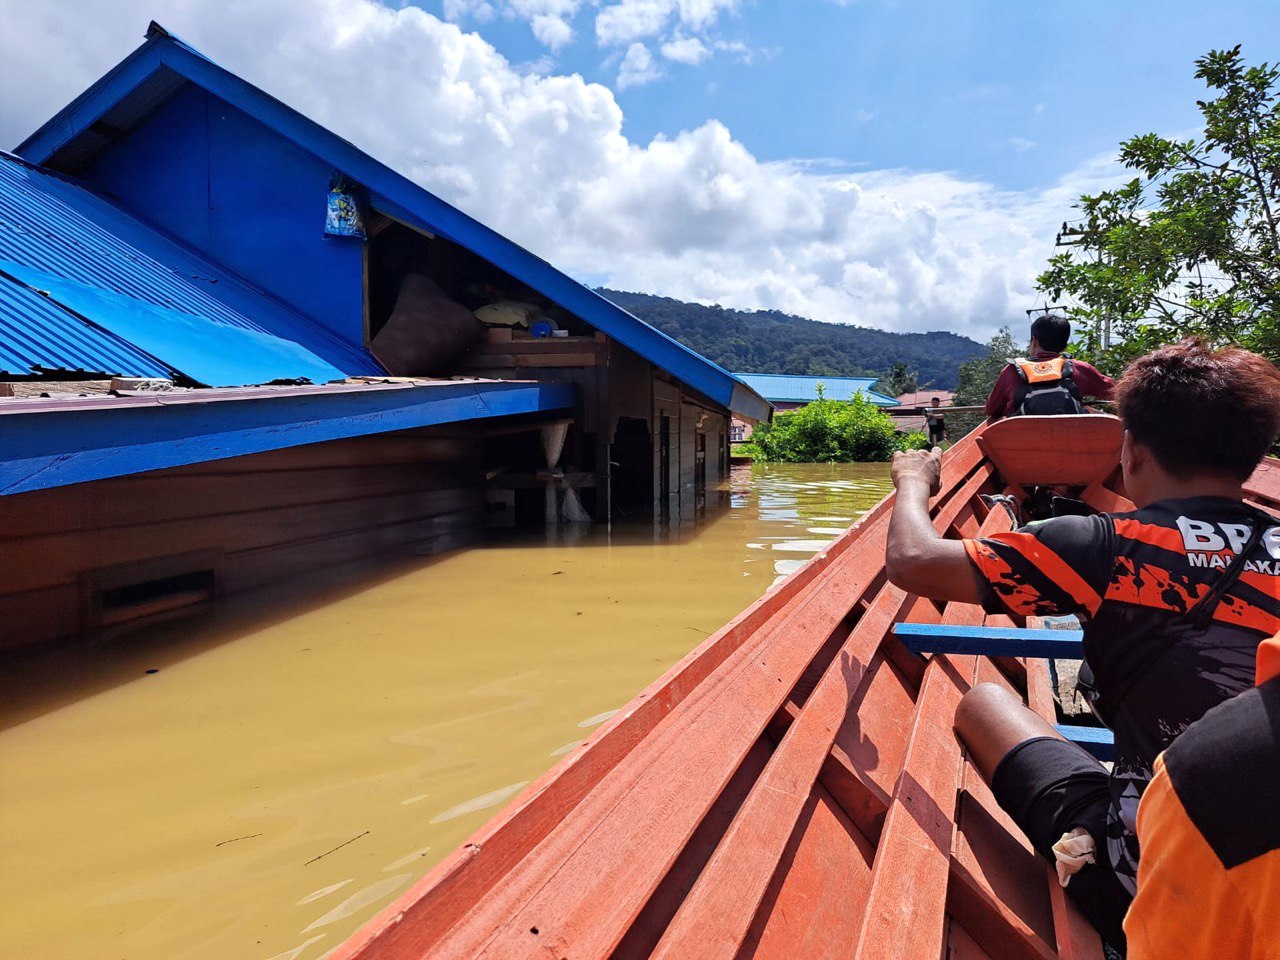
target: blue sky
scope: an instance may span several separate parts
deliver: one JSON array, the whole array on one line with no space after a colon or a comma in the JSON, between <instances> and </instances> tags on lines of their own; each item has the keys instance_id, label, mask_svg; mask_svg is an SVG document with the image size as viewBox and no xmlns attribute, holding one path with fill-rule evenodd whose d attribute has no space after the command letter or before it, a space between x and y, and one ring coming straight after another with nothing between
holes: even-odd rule
<instances>
[{"instance_id":1,"label":"blue sky","mask_svg":"<svg viewBox=\"0 0 1280 960\"><path fill-rule=\"evenodd\" d=\"M718 118L760 159L829 158L857 167L950 170L1017 189L1053 179L1132 134L1151 129L1170 131L1194 126L1201 89L1192 76L1194 59L1209 49L1241 43L1254 58L1280 56L1280 11L1275 2L1153 3L988 0L897 2L878 0L754 0L725 12L703 35L743 45L753 56L719 54L696 66L666 61L659 80L618 91L630 138L643 142ZM574 72L616 88L617 50L598 45L592 25L599 8L584 5L571 20L575 39L556 52L538 41L523 18L458 16L458 22L477 31L516 63L552 56L556 71ZM444 2L423 3L424 8L443 16Z\"/></svg>"},{"instance_id":2,"label":"blue sky","mask_svg":"<svg viewBox=\"0 0 1280 960\"><path fill-rule=\"evenodd\" d=\"M1150 130L1173 134L1196 130L1194 59L1211 48L1241 44L1252 62L1280 54L1280 19L1272 1L1230 0L1212 7L1175 0L1161 3L827 0L417 0L182 0L69 0L0 0L0 143L15 144L136 47L153 16L211 57L585 282L746 309L774 309L818 319L904 331L946 329L984 340L1002 325L1025 326L1027 308L1044 304L1034 285L1076 196L1120 183L1128 175L1113 163L1120 139Z\"/></svg>"}]
</instances>

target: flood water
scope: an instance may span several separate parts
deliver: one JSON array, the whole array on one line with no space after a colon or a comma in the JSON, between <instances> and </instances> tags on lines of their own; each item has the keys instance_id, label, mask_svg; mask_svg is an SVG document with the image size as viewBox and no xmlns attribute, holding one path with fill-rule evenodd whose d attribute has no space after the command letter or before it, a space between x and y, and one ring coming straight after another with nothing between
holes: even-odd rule
<instances>
[{"instance_id":1,"label":"flood water","mask_svg":"<svg viewBox=\"0 0 1280 960\"><path fill-rule=\"evenodd\" d=\"M657 543L652 532L592 532L573 545L522 535L445 556L415 560L359 581L319 584L310 596L228 601L203 618L155 626L44 654L11 658L0 666L0 954L35 960L317 960L335 947L663 671L836 536L889 490L888 465L739 466L696 527Z\"/></svg>"}]
</instances>

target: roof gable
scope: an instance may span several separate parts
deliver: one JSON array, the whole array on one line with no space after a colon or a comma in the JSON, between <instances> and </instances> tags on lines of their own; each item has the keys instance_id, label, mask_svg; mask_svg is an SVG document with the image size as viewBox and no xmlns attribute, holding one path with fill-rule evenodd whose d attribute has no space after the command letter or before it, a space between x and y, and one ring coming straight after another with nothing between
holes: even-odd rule
<instances>
[{"instance_id":1,"label":"roof gable","mask_svg":"<svg viewBox=\"0 0 1280 960\"><path fill-rule=\"evenodd\" d=\"M463 246L711 399L748 418L760 419L768 415L768 403L732 374L650 326L526 250L427 191L308 118L221 67L153 22L144 44L16 148L19 155L33 162L73 171L129 127L140 122L189 82L228 102L362 185L370 193L371 206L390 217Z\"/></svg>"},{"instance_id":2,"label":"roof gable","mask_svg":"<svg viewBox=\"0 0 1280 960\"><path fill-rule=\"evenodd\" d=\"M175 371L209 386L237 386L283 379L307 379L317 382L382 372L366 353L346 344L198 254L165 237L86 188L0 152L0 282L11 291L6 298L16 309L0 316L0 340L15 346L21 338L31 341L21 350L9 350L0 360L4 373L24 375L59 369L169 377Z\"/></svg>"}]
</instances>

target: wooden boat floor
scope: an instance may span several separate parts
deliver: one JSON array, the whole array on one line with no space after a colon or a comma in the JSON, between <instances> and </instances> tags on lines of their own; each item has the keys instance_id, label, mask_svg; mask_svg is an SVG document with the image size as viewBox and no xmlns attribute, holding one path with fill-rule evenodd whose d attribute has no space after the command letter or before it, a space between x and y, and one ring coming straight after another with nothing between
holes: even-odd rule
<instances>
[{"instance_id":1,"label":"wooden boat floor","mask_svg":"<svg viewBox=\"0 0 1280 960\"><path fill-rule=\"evenodd\" d=\"M830 546L670 670L423 880L331 955L336 960L519 958L550 960L913 958L1101 959L1099 940L969 764L951 726L955 705L972 684L989 680L1009 688L1047 719L1055 714L1046 663L958 656L915 657L890 634L897 620L1009 626L1011 621L959 603L942 607L888 585L883 566L891 497ZM949 537L967 537L1010 529L1010 513L986 508L980 494L1026 492L1000 475L978 441L981 430L950 449L944 460L942 492L931 505L936 528ZM1099 510L1127 509L1114 469L1095 456L1075 479L1086 485L1081 496ZM1038 426L1028 420L997 438L1013 463L1032 463ZM1280 493L1280 465L1263 466L1249 489L1254 500L1274 510ZM1095 450L1113 442L1116 427L1090 422L1085 427Z\"/></svg>"}]
</instances>

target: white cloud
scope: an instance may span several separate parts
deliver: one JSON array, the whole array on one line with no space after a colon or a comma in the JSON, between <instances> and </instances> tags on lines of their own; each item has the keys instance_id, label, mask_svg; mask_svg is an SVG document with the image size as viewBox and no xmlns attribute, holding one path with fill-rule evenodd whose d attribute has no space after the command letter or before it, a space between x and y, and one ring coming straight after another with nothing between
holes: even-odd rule
<instances>
[{"instance_id":1,"label":"white cloud","mask_svg":"<svg viewBox=\"0 0 1280 960\"><path fill-rule=\"evenodd\" d=\"M1021 323L1034 298L1032 281L1053 249L1054 233L1076 195L1117 177L1108 164L1088 166L1047 190L1010 192L944 172L855 171L813 162L762 163L718 121L640 144L624 136L622 110L610 89L577 76L541 75L516 68L482 39L411 6L383 6L367 0L173 0L164 24L223 64L573 275L599 277L612 286L750 309L773 308L821 319L903 330L948 329L984 338L1002 323ZM46 5L0 0L0 141L17 142L135 47L154 7L153 0L64 0Z\"/></svg>"},{"instance_id":2,"label":"white cloud","mask_svg":"<svg viewBox=\"0 0 1280 960\"><path fill-rule=\"evenodd\" d=\"M697 65L711 56L711 51L698 37L686 37L678 35L660 45L660 50L664 58L673 61L691 65Z\"/></svg>"},{"instance_id":3,"label":"white cloud","mask_svg":"<svg viewBox=\"0 0 1280 960\"><path fill-rule=\"evenodd\" d=\"M582 0L506 0L507 7L512 15L529 21L531 29L537 39L555 51L568 44L573 37L572 20L582 5Z\"/></svg>"},{"instance_id":4,"label":"white cloud","mask_svg":"<svg viewBox=\"0 0 1280 960\"><path fill-rule=\"evenodd\" d=\"M443 0L444 18L451 22L460 22L469 18L481 23L490 21L500 11L507 18L527 21L533 34L540 42L554 50L558 50L570 42L574 35L572 20L586 0Z\"/></svg>"},{"instance_id":5,"label":"white cloud","mask_svg":"<svg viewBox=\"0 0 1280 960\"><path fill-rule=\"evenodd\" d=\"M481 22L486 22L492 19L496 12L492 4L484 0L443 0L443 12L446 19L455 22L467 17L473 18Z\"/></svg>"},{"instance_id":6,"label":"white cloud","mask_svg":"<svg viewBox=\"0 0 1280 960\"><path fill-rule=\"evenodd\" d=\"M595 28L597 39L602 45L625 44L658 34L665 28L675 9L674 0L622 0L624 1L604 8L596 17Z\"/></svg>"},{"instance_id":7,"label":"white cloud","mask_svg":"<svg viewBox=\"0 0 1280 960\"><path fill-rule=\"evenodd\" d=\"M536 38L545 45L553 49L558 49L568 43L573 38L573 29L565 19L551 14L540 14L533 17L530 21L531 28Z\"/></svg>"},{"instance_id":8,"label":"white cloud","mask_svg":"<svg viewBox=\"0 0 1280 960\"><path fill-rule=\"evenodd\" d=\"M595 19L596 38L602 45L621 45L655 36L662 32L673 18L677 25L695 31L703 31L714 25L722 14L733 12L738 8L740 0L619 0L603 8Z\"/></svg>"},{"instance_id":9,"label":"white cloud","mask_svg":"<svg viewBox=\"0 0 1280 960\"><path fill-rule=\"evenodd\" d=\"M681 24L696 30L706 29L716 22L722 13L735 11L739 5L739 0L678 0L678 13Z\"/></svg>"},{"instance_id":10,"label":"white cloud","mask_svg":"<svg viewBox=\"0 0 1280 960\"><path fill-rule=\"evenodd\" d=\"M661 77L662 71L656 64L651 53L643 43L636 42L630 45L620 65L617 77L617 85L620 90L649 83Z\"/></svg>"},{"instance_id":11,"label":"white cloud","mask_svg":"<svg viewBox=\"0 0 1280 960\"><path fill-rule=\"evenodd\" d=\"M1034 141L1018 136L1010 136L1007 140L1008 145L1017 152L1023 152L1032 149L1037 145Z\"/></svg>"}]
</instances>

